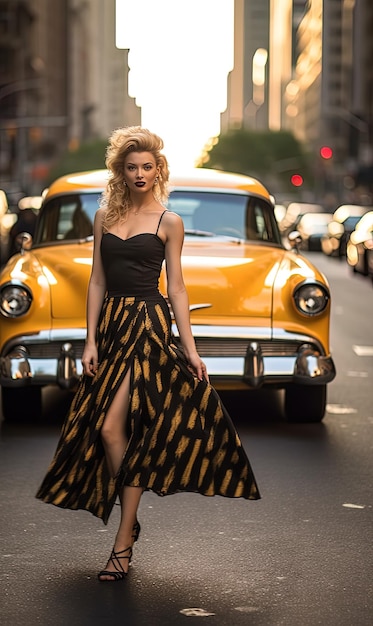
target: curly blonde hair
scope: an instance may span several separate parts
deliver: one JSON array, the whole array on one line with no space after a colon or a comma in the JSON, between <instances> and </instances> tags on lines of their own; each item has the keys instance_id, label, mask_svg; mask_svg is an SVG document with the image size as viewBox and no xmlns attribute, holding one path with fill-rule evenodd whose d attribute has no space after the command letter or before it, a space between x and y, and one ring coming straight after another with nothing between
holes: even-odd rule
<instances>
[{"instance_id":1,"label":"curly blonde hair","mask_svg":"<svg viewBox=\"0 0 373 626\"><path fill-rule=\"evenodd\" d=\"M109 138L105 162L110 174L109 182L102 196L101 207L106 208L103 225L105 231L114 224L126 217L131 205L131 201L128 188L124 183L124 161L127 155L133 152L150 152L154 157L156 165L159 169L158 182L154 187L153 191L155 199L164 204L168 197L168 189L169 171L167 159L161 152L164 146L163 140L159 136L140 126L129 126L114 130Z\"/></svg>"}]
</instances>

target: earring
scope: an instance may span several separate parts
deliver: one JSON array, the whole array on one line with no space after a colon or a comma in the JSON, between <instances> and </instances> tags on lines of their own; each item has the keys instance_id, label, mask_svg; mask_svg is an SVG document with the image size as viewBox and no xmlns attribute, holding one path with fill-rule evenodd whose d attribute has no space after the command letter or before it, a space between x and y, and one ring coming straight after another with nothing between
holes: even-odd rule
<instances>
[{"instance_id":1,"label":"earring","mask_svg":"<svg viewBox=\"0 0 373 626\"><path fill-rule=\"evenodd\" d=\"M156 177L154 181L154 184L158 184L158 177Z\"/></svg>"}]
</instances>

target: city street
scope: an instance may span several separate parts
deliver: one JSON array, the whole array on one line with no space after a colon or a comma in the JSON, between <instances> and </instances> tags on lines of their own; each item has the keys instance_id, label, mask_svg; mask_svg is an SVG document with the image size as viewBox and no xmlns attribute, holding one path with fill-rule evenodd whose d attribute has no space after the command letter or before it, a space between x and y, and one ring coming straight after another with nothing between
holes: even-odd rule
<instances>
[{"instance_id":1,"label":"city street","mask_svg":"<svg viewBox=\"0 0 373 626\"><path fill-rule=\"evenodd\" d=\"M346 263L314 252L309 256L328 278L332 290L331 343L338 376L328 387L327 413L322 424L287 424L281 416L281 394L277 392L222 394L249 455L263 499L255 502L204 497L194 494L180 494L163 498L145 492L138 512L142 531L126 581L98 583L97 572L105 566L113 544L119 513L117 506L107 526L86 512L67 511L43 504L33 497L51 460L68 399L64 393L49 389L44 390L45 410L39 423L2 423L0 435L1 625L81 626L111 625L142 626L173 626L201 622L214 626L368 626L373 622L372 573L373 346L372 319L373 289L370 281L360 276L353 276Z\"/></svg>"}]
</instances>

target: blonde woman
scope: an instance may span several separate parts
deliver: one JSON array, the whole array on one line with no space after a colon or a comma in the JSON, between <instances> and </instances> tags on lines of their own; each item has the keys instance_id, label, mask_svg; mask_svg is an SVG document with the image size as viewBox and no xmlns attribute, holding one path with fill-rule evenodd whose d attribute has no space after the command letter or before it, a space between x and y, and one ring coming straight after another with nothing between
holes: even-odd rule
<instances>
[{"instance_id":1,"label":"blonde woman","mask_svg":"<svg viewBox=\"0 0 373 626\"><path fill-rule=\"evenodd\" d=\"M205 365L197 352L189 320L189 304L181 267L181 254L184 236L183 222L178 215L165 209L169 171L162 140L148 130L137 126L117 129L110 135L106 163L110 176L101 206L95 215L93 262L87 301L87 339L82 359L83 376L63 428L55 456L37 495L43 501L67 508L88 510L107 523L117 495L121 506L121 520L107 565L98 575L100 581L118 581L126 577L132 556L133 546L140 533L137 511L143 490L151 490L160 495L186 491L256 500L260 497L251 467L231 420L209 380ZM168 294L180 336L181 350L172 342L169 307L157 287L163 261L166 265Z\"/></svg>"}]
</instances>

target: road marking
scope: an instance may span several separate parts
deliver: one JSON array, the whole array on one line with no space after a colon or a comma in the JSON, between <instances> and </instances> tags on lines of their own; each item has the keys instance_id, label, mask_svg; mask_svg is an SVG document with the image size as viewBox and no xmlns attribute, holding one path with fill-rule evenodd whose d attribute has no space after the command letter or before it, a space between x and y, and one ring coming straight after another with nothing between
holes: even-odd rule
<instances>
[{"instance_id":1,"label":"road marking","mask_svg":"<svg viewBox=\"0 0 373 626\"><path fill-rule=\"evenodd\" d=\"M353 345L353 350L357 356L373 356L373 346L365 346Z\"/></svg>"},{"instance_id":2,"label":"road marking","mask_svg":"<svg viewBox=\"0 0 373 626\"><path fill-rule=\"evenodd\" d=\"M187 616L199 616L197 617L214 616L215 614L216 613L208 612L201 608L188 608L180 610L180 613Z\"/></svg>"},{"instance_id":3,"label":"road marking","mask_svg":"<svg viewBox=\"0 0 373 626\"><path fill-rule=\"evenodd\" d=\"M347 374L347 376L352 377L356 377L367 378L368 376L368 372L362 371L348 371Z\"/></svg>"},{"instance_id":4,"label":"road marking","mask_svg":"<svg viewBox=\"0 0 373 626\"><path fill-rule=\"evenodd\" d=\"M358 505L350 503L346 503L342 505L344 506L343 507L355 509L364 509L365 507L365 505Z\"/></svg>"},{"instance_id":5,"label":"road marking","mask_svg":"<svg viewBox=\"0 0 373 626\"><path fill-rule=\"evenodd\" d=\"M357 410L351 407L347 407L342 405L334 404L327 404L326 409L328 413L335 414L352 414L357 413Z\"/></svg>"}]
</instances>

